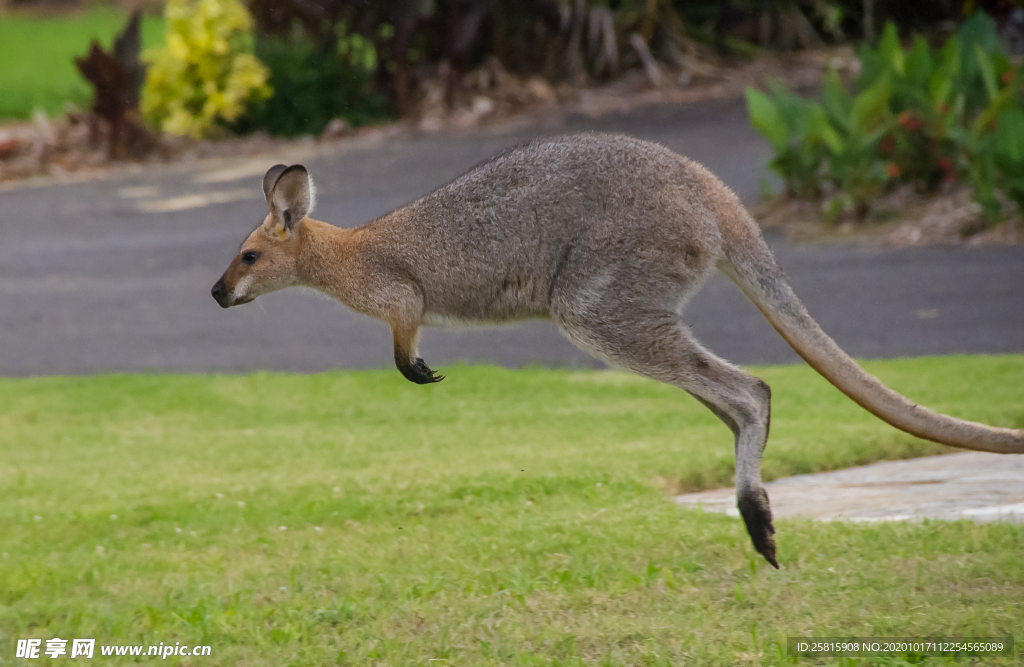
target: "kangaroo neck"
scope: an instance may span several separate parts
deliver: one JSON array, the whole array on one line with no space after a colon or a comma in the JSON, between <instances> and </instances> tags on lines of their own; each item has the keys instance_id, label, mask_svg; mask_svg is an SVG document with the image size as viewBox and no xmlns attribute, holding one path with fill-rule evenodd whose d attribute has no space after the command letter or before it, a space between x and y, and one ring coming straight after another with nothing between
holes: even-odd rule
<instances>
[{"instance_id":1,"label":"kangaroo neck","mask_svg":"<svg viewBox=\"0 0 1024 667\"><path fill-rule=\"evenodd\" d=\"M355 271L356 245L358 230L344 229L319 221L308 218L299 226L300 244L298 263L300 282L337 299L347 305L352 302L352 295L348 293L357 281L353 280Z\"/></svg>"}]
</instances>

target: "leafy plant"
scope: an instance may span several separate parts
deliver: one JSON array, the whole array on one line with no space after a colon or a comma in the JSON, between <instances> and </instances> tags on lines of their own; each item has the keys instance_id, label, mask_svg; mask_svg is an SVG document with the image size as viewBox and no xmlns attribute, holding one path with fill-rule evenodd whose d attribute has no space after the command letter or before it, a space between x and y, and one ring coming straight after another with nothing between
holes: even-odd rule
<instances>
[{"instance_id":1,"label":"leafy plant","mask_svg":"<svg viewBox=\"0 0 1024 667\"><path fill-rule=\"evenodd\" d=\"M818 198L826 189L839 190L851 197L854 208L862 209L879 190L885 178L883 168L877 156L877 145L889 126L886 107L891 91L891 82L884 78L855 98L848 93L835 73L830 73L823 87L823 103L808 101L785 90L778 84L771 85L773 98L751 88L746 91L752 124L771 141L776 153L769 166L784 178L790 195L805 198Z\"/></svg>"},{"instance_id":2,"label":"leafy plant","mask_svg":"<svg viewBox=\"0 0 1024 667\"><path fill-rule=\"evenodd\" d=\"M241 117L249 103L271 96L271 88L267 85L268 71L252 53L252 21L241 0L169 0L166 7L166 44L162 49L146 54L150 64L142 97L142 110L146 117L163 131L175 135L207 136Z\"/></svg>"},{"instance_id":3,"label":"leafy plant","mask_svg":"<svg viewBox=\"0 0 1024 667\"><path fill-rule=\"evenodd\" d=\"M351 125L357 126L388 117L391 111L387 97L374 89L374 73L377 65L375 48L369 41L359 35L344 33L344 24L338 24L338 36L327 35L315 41L297 33L291 37L261 37L256 42L256 56L270 69L269 83L275 92L273 97L253 104L235 128L241 131L262 129L274 135L293 136L304 134L319 134L332 119L343 118Z\"/></svg>"},{"instance_id":4,"label":"leafy plant","mask_svg":"<svg viewBox=\"0 0 1024 667\"><path fill-rule=\"evenodd\" d=\"M752 88L747 88L747 100L752 124L769 139L775 152L769 166L785 179L787 190L791 195L808 198L820 196L822 173L822 164L827 152L825 142L831 138L822 106L814 102L808 102L773 83L771 87L774 99Z\"/></svg>"},{"instance_id":5,"label":"leafy plant","mask_svg":"<svg viewBox=\"0 0 1024 667\"><path fill-rule=\"evenodd\" d=\"M863 217L872 202L884 189L898 183L911 183L923 191L933 190L945 182L967 180L989 222L999 220L1003 198L1011 199L1024 209L1024 126L1020 69L1008 59L998 40L993 20L979 12L939 49L932 50L921 36L915 37L907 50L901 45L895 25L889 22L876 46L864 45L860 51L861 72L854 84L854 93L849 92L837 73L829 72L823 83L820 103L798 97L773 84L771 97L753 89L746 91L751 124L769 139L775 153L769 166L785 179L789 195L813 199L828 194Z\"/></svg>"}]
</instances>

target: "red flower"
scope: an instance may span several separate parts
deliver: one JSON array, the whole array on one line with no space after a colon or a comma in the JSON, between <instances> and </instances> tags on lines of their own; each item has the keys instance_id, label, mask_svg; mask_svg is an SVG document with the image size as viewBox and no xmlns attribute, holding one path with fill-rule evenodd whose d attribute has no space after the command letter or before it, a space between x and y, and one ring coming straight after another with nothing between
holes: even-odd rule
<instances>
[{"instance_id":1,"label":"red flower","mask_svg":"<svg viewBox=\"0 0 1024 667\"><path fill-rule=\"evenodd\" d=\"M943 157L938 162L939 166L943 171L949 173L952 169L952 163L949 157Z\"/></svg>"},{"instance_id":2,"label":"red flower","mask_svg":"<svg viewBox=\"0 0 1024 667\"><path fill-rule=\"evenodd\" d=\"M894 150L896 145L895 138L890 134L883 137L879 145L881 152L886 153L890 153Z\"/></svg>"},{"instance_id":3,"label":"red flower","mask_svg":"<svg viewBox=\"0 0 1024 667\"><path fill-rule=\"evenodd\" d=\"M1009 84L1013 79L1016 73L1012 70L1007 70L1002 76L1002 82L1004 85Z\"/></svg>"},{"instance_id":4,"label":"red flower","mask_svg":"<svg viewBox=\"0 0 1024 667\"><path fill-rule=\"evenodd\" d=\"M922 128L922 121L908 111L904 111L898 115L898 121L904 129L911 132L919 130Z\"/></svg>"},{"instance_id":5,"label":"red flower","mask_svg":"<svg viewBox=\"0 0 1024 667\"><path fill-rule=\"evenodd\" d=\"M895 163L891 163L887 165L886 171L889 178L900 178L900 169Z\"/></svg>"}]
</instances>

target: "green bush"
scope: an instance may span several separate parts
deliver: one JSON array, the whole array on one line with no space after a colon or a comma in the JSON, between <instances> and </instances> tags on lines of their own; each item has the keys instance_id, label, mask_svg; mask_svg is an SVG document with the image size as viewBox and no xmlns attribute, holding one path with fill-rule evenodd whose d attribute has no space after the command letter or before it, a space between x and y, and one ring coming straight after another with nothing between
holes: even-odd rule
<instances>
[{"instance_id":1,"label":"green bush","mask_svg":"<svg viewBox=\"0 0 1024 667\"><path fill-rule=\"evenodd\" d=\"M915 37L909 49L903 49L894 24L888 24L877 46L864 45L860 52L861 71L850 93L836 72L829 72L823 83L820 103L793 95L775 84L768 95L754 89L747 89L748 110L753 126L768 138L775 152L769 166L784 178L789 195L805 198L832 197L832 210L851 209L863 216L875 196L899 183L911 183L923 191L934 190L944 182L966 180L990 222L1000 219L1001 197L1010 198L1024 210L1024 119L1021 69L1010 61L999 42L992 19L979 12L939 49L931 49L923 37Z\"/></svg>"},{"instance_id":2,"label":"green bush","mask_svg":"<svg viewBox=\"0 0 1024 667\"><path fill-rule=\"evenodd\" d=\"M289 39L274 37L260 37L256 43L256 55L270 70L269 82L275 93L273 97L254 104L235 128L239 131L265 130L273 135L288 136L319 134L332 119L343 118L351 125L358 126L391 116L387 97L375 91L373 78L376 67L376 52L368 41L357 35L346 35L339 25L340 37L330 36L317 42L298 36Z\"/></svg>"},{"instance_id":3,"label":"green bush","mask_svg":"<svg viewBox=\"0 0 1024 667\"><path fill-rule=\"evenodd\" d=\"M147 119L165 132L178 135L207 136L227 124L237 121L249 104L272 94L267 82L267 70L252 53L252 21L241 0L169 0L166 7L166 46L147 55L150 65L142 96L142 110Z\"/></svg>"}]
</instances>

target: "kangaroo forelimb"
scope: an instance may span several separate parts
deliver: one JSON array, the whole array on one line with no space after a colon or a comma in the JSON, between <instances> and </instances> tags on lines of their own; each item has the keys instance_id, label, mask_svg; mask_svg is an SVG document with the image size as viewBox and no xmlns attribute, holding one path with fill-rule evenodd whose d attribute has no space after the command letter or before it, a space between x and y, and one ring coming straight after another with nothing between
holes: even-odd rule
<instances>
[{"instance_id":1,"label":"kangaroo forelimb","mask_svg":"<svg viewBox=\"0 0 1024 667\"><path fill-rule=\"evenodd\" d=\"M397 367L406 379L418 384L427 384L439 382L445 378L445 376L437 374L437 372L429 368L422 358L417 357L410 363L405 359L405 363L399 362L396 355Z\"/></svg>"},{"instance_id":2,"label":"kangaroo forelimb","mask_svg":"<svg viewBox=\"0 0 1024 667\"><path fill-rule=\"evenodd\" d=\"M418 337L418 327L410 327L393 325L394 354L396 366L405 378L417 384L427 384L439 382L445 378L428 367L424 360L416 354L416 344Z\"/></svg>"}]
</instances>

